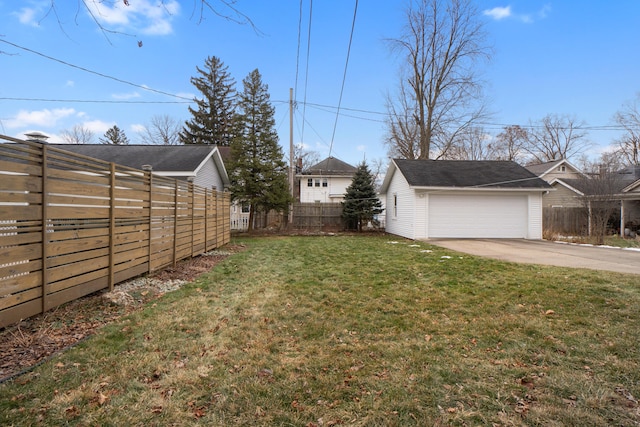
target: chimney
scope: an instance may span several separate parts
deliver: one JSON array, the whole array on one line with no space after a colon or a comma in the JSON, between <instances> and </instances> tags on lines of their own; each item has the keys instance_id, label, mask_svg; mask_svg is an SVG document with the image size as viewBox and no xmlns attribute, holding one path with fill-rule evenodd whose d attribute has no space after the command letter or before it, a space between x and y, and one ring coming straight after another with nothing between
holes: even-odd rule
<instances>
[{"instance_id":1,"label":"chimney","mask_svg":"<svg viewBox=\"0 0 640 427\"><path fill-rule=\"evenodd\" d=\"M25 133L24 135L28 138L27 141L44 144L48 143L45 141L50 137L39 131L34 131L29 133Z\"/></svg>"}]
</instances>

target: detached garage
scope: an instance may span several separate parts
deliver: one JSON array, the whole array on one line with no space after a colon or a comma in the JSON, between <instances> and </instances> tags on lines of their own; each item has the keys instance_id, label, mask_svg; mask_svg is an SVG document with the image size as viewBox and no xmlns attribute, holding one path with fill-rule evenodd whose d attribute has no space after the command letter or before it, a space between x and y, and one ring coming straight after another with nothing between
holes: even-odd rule
<instances>
[{"instance_id":1,"label":"detached garage","mask_svg":"<svg viewBox=\"0 0 640 427\"><path fill-rule=\"evenodd\" d=\"M444 238L515 238L542 239L542 193L551 190L549 184L515 162L505 161L478 161L414 160L394 159L390 164L381 189L381 196L386 202L386 232L413 239Z\"/></svg>"}]
</instances>

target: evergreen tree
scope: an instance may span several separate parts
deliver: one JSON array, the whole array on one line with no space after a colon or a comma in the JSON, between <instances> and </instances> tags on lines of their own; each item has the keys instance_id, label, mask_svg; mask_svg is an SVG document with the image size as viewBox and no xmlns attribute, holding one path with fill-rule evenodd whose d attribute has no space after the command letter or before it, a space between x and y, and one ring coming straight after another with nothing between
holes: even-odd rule
<instances>
[{"instance_id":1,"label":"evergreen tree","mask_svg":"<svg viewBox=\"0 0 640 427\"><path fill-rule=\"evenodd\" d=\"M285 211L292 201L289 191L287 169L282 149L278 143L278 138L275 128L274 109L270 102L267 85L262 83L262 77L256 68L243 81L243 92L238 95L238 112L235 118L235 136L231 144L230 178L231 182L230 190L233 199L250 205L249 230L253 230L253 222L256 212L266 212L270 210Z\"/></svg>"},{"instance_id":2,"label":"evergreen tree","mask_svg":"<svg viewBox=\"0 0 640 427\"><path fill-rule=\"evenodd\" d=\"M382 204L376 195L375 184L375 180L366 163L362 162L358 167L351 184L347 187L344 201L342 202L343 208L342 218L346 220L348 229L356 227L358 231L362 231L362 224L373 219L375 215L382 213Z\"/></svg>"},{"instance_id":3,"label":"evergreen tree","mask_svg":"<svg viewBox=\"0 0 640 427\"><path fill-rule=\"evenodd\" d=\"M234 104L236 95L235 86L235 81L228 72L228 67L216 56L206 58L204 69L196 67L199 77L191 77L191 82L202 95L201 99L195 98L196 108L189 107L188 109L193 118L186 122L180 134L180 139L183 144L212 144L224 146L229 146L232 139L232 127L234 112Z\"/></svg>"},{"instance_id":4,"label":"evergreen tree","mask_svg":"<svg viewBox=\"0 0 640 427\"><path fill-rule=\"evenodd\" d=\"M125 145L129 144L129 141L123 130L122 130L115 124L113 127L107 130L103 137L99 138L99 139L102 144Z\"/></svg>"}]
</instances>

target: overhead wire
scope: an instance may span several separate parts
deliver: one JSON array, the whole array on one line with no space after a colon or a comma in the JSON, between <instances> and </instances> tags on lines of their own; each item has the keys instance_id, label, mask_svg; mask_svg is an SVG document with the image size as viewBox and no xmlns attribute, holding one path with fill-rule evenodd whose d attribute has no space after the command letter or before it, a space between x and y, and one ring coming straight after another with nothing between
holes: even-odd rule
<instances>
[{"instance_id":1,"label":"overhead wire","mask_svg":"<svg viewBox=\"0 0 640 427\"><path fill-rule=\"evenodd\" d=\"M346 78L347 72L354 32L357 13L358 5L358 0L355 0L355 4L353 17L348 46L341 88L335 120L331 139L331 143L329 151L329 156L331 156L332 149L333 147L336 129L340 111Z\"/></svg>"},{"instance_id":2,"label":"overhead wire","mask_svg":"<svg viewBox=\"0 0 640 427\"><path fill-rule=\"evenodd\" d=\"M307 91L308 87L309 67L310 50L311 42L312 19L313 13L313 0L310 0L309 17L308 32L307 45L305 73L304 94L304 98L302 118L303 118L302 122L301 141L302 143L304 140L304 134L306 111Z\"/></svg>"},{"instance_id":3,"label":"overhead wire","mask_svg":"<svg viewBox=\"0 0 640 427\"><path fill-rule=\"evenodd\" d=\"M135 87L140 89L184 100L193 101L193 99L151 88L147 86L141 85L115 77L80 66L53 57L34 50L8 41L0 38L0 42L10 45L18 49L40 56L44 58L76 69L121 83Z\"/></svg>"}]
</instances>

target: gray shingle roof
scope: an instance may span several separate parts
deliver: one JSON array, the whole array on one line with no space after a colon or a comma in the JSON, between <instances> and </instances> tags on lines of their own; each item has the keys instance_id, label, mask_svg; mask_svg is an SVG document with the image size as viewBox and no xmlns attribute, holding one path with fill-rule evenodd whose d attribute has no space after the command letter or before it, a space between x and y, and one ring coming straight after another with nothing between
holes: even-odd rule
<instances>
[{"instance_id":1,"label":"gray shingle roof","mask_svg":"<svg viewBox=\"0 0 640 427\"><path fill-rule=\"evenodd\" d=\"M121 145L99 144L47 144L50 146L105 161L132 168L141 169L142 165L151 165L154 171L179 172L194 171L211 152L216 147L212 145Z\"/></svg>"},{"instance_id":2,"label":"gray shingle roof","mask_svg":"<svg viewBox=\"0 0 640 427\"><path fill-rule=\"evenodd\" d=\"M410 185L417 187L472 187L495 188L532 188L547 189L551 188L547 182L541 179L532 172L512 161L477 161L455 160L417 160L395 159L394 162Z\"/></svg>"},{"instance_id":3,"label":"gray shingle roof","mask_svg":"<svg viewBox=\"0 0 640 427\"><path fill-rule=\"evenodd\" d=\"M322 161L308 168L301 173L304 175L347 175L349 176L355 174L357 168L334 157L328 157Z\"/></svg>"},{"instance_id":4,"label":"gray shingle roof","mask_svg":"<svg viewBox=\"0 0 640 427\"><path fill-rule=\"evenodd\" d=\"M561 159L538 164L528 165L525 167L530 171L539 176L545 173L556 166L565 160Z\"/></svg>"}]
</instances>

